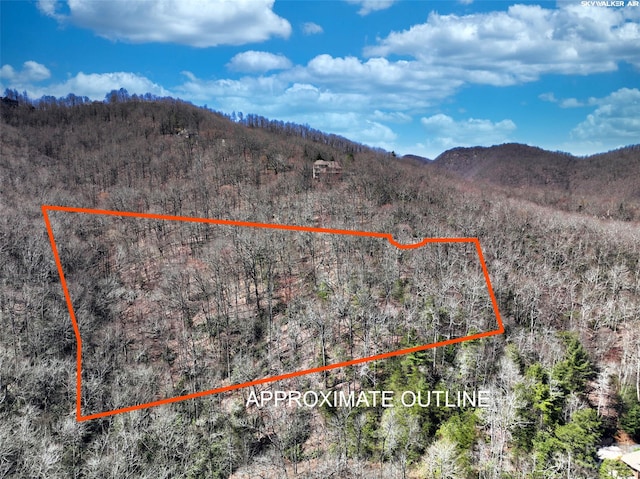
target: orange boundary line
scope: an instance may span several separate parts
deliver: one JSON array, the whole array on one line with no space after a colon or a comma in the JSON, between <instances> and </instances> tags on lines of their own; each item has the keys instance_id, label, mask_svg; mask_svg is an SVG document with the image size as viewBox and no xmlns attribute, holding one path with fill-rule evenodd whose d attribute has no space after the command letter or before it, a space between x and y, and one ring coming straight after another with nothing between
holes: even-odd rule
<instances>
[{"instance_id":1,"label":"orange boundary line","mask_svg":"<svg viewBox=\"0 0 640 479\"><path fill-rule=\"evenodd\" d=\"M295 377L411 353L434 348L497 335L504 333L504 328L480 244L479 238L426 238L415 244L402 244L397 242L391 234L350 230L309 227L290 225L203 218L94 209L46 205L41 206L48 234L77 341L76 420L83 421L181 401ZM81 411L82 389L82 342L79 329L50 221L48 211L57 211L162 220L169 220L223 225L322 233L367 237L383 238L398 249L416 249L430 243L474 243L482 269L499 329L380 354L319 367L263 378L249 382L241 383L146 403L83 416Z\"/></svg>"}]
</instances>

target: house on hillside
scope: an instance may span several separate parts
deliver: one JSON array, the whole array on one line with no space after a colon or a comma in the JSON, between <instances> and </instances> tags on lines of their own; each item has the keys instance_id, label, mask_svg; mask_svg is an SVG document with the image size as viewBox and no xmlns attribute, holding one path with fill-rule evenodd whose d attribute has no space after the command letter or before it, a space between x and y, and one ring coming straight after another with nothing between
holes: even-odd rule
<instances>
[{"instance_id":1,"label":"house on hillside","mask_svg":"<svg viewBox=\"0 0 640 479\"><path fill-rule=\"evenodd\" d=\"M337 162L333 161L318 160L313 163L313 178L318 179L324 176L338 175L342 173L342 168Z\"/></svg>"},{"instance_id":2,"label":"house on hillside","mask_svg":"<svg viewBox=\"0 0 640 479\"><path fill-rule=\"evenodd\" d=\"M189 130L185 128L176 128L175 131L176 135L179 136L183 137L188 139L197 136L197 132Z\"/></svg>"},{"instance_id":3,"label":"house on hillside","mask_svg":"<svg viewBox=\"0 0 640 479\"><path fill-rule=\"evenodd\" d=\"M623 455L621 459L626 465L630 467L634 474L634 479L640 479L640 450Z\"/></svg>"}]
</instances>

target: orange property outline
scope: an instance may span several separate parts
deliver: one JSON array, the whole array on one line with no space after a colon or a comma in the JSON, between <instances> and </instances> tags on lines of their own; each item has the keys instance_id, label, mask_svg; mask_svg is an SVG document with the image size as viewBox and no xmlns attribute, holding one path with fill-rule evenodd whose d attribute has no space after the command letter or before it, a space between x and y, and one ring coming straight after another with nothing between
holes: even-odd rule
<instances>
[{"instance_id":1,"label":"orange property outline","mask_svg":"<svg viewBox=\"0 0 640 479\"><path fill-rule=\"evenodd\" d=\"M216 219L189 217L95 209L42 205L42 210L52 249L77 341L76 421L84 421L127 412L238 389L304 375L353 365L467 341L503 334L504 329L484 258L478 238L426 238L417 243L404 245L396 242L391 234L338 229L320 228ZM48 211L58 211L163 220L168 220L271 229L382 238L399 249L417 249L429 243L473 243L476 249L496 318L498 329L494 330L390 352L377 355L269 377L243 383L231 385L151 402L83 416L81 411L82 401L82 342L78 325L62 267L49 217Z\"/></svg>"}]
</instances>

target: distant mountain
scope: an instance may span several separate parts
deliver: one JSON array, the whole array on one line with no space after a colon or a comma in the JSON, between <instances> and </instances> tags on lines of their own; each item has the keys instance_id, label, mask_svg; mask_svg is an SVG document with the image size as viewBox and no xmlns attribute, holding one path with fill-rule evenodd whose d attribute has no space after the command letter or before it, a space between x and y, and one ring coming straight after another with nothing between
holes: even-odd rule
<instances>
[{"instance_id":1,"label":"distant mountain","mask_svg":"<svg viewBox=\"0 0 640 479\"><path fill-rule=\"evenodd\" d=\"M568 179L567 173L578 159L570 154L546 151L540 148L514 143L488 147L455 148L444 152L435 159L433 164L438 167L443 168L467 179L478 180L484 180L504 186L516 187L549 185L550 184L567 185Z\"/></svg>"},{"instance_id":2,"label":"distant mountain","mask_svg":"<svg viewBox=\"0 0 640 479\"><path fill-rule=\"evenodd\" d=\"M432 160L428 158L417 155L412 154L403 155L401 159L405 160L409 160L416 161L424 163L430 163Z\"/></svg>"},{"instance_id":3,"label":"distant mountain","mask_svg":"<svg viewBox=\"0 0 640 479\"><path fill-rule=\"evenodd\" d=\"M465 180L496 185L540 203L548 204L568 210L584 211L603 216L614 216L611 208L617 208L615 216L627 220L637 218L640 205L640 145L634 145L604 153L582 158L561 152L553 152L523 144L511 143L488 147L454 148L439 155L432 163L433 167L451 172Z\"/></svg>"}]
</instances>

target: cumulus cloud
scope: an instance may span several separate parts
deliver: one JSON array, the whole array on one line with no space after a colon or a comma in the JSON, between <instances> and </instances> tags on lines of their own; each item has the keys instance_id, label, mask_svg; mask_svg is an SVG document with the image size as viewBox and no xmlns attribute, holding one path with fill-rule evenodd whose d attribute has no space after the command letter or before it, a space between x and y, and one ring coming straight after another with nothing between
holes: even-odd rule
<instances>
[{"instance_id":1,"label":"cumulus cloud","mask_svg":"<svg viewBox=\"0 0 640 479\"><path fill-rule=\"evenodd\" d=\"M173 89L176 95L195 102L206 103L220 110L254 112L276 118L288 118L294 108L309 114L316 112L358 112L363 118L383 125L407 121L451 97L463 86L473 84L509 85L535 80L543 74L575 74L614 70L623 61L640 64L640 30L631 15L640 15L640 9L593 9L562 4L557 10L529 5L515 5L503 10L465 15L440 15L432 12L425 22L400 32L392 32L364 51L366 57L318 55L304 64L294 66L286 57L263 51L247 51L232 58L228 65L230 69L249 74L239 79L204 80L184 71L185 81ZM241 27L233 23L244 15L248 20L257 12L269 11L276 24L270 0L249 0L220 5L213 11L205 5L197 10L198 21L179 29L181 22L196 10L189 1L171 13L172 27L168 30L143 26L136 31L128 22L137 23L142 20L120 20L138 16L150 24L163 16L158 12L171 3L159 2L148 12L142 12L138 2L86 2L82 0L69 0L68 21L89 25L88 17L95 19L99 10L106 20L94 29L102 34L131 41L142 41L156 35L163 37L153 41L179 41L187 43L197 37L200 46L222 40L212 40L212 35L228 35L223 40L228 42L242 34L245 41L253 23L247 20ZM505 140L510 130L509 123L467 120L463 126L473 132L490 125L494 136L485 133L492 143ZM540 99L568 108L590 103L576 99L559 99L549 92L540 95ZM376 3L356 2L364 11L371 12L374 7L390 6L390 2ZM441 144L448 138L458 142L459 135L448 133L436 136ZM223 29L202 27L208 22L224 22ZM46 2L41 5L41 10L61 15ZM272 24L261 18L254 27L264 32L261 26ZM114 8L118 13L118 23L112 22ZM435 127L432 116L425 126ZM483 138L470 137L480 145ZM226 15L229 22L219 20ZM132 14L123 15L128 8Z\"/></svg>"},{"instance_id":2,"label":"cumulus cloud","mask_svg":"<svg viewBox=\"0 0 640 479\"><path fill-rule=\"evenodd\" d=\"M29 81L34 81L38 82L49 78L51 75L50 71L43 65L33 61L26 61L22 71L22 75Z\"/></svg>"},{"instance_id":3,"label":"cumulus cloud","mask_svg":"<svg viewBox=\"0 0 640 479\"><path fill-rule=\"evenodd\" d=\"M202 79L186 72L187 80L174 89L177 96L196 103L207 104L215 109L228 112L235 111L241 111L247 113L256 113L273 118L284 119L283 115L295 104L295 100L289 99L286 90L291 85L277 74L254 76L248 75L238 79Z\"/></svg>"},{"instance_id":4,"label":"cumulus cloud","mask_svg":"<svg viewBox=\"0 0 640 479\"><path fill-rule=\"evenodd\" d=\"M236 54L227 65L230 70L255 73L258 72L264 72L272 70L278 70L291 68L292 64L289 59L284 56L262 51L254 51L252 50Z\"/></svg>"},{"instance_id":5,"label":"cumulus cloud","mask_svg":"<svg viewBox=\"0 0 640 479\"><path fill-rule=\"evenodd\" d=\"M100 100L104 98L105 94L110 91L116 89L124 88L131 94L138 94L151 93L160 96L169 96L171 93L163 87L140 75L128 72L97 73L85 74L81 72L75 76L60 84L55 88L59 92L55 95L63 95L69 92L73 92L78 95Z\"/></svg>"},{"instance_id":6,"label":"cumulus cloud","mask_svg":"<svg viewBox=\"0 0 640 479\"><path fill-rule=\"evenodd\" d=\"M366 120L364 126L356 129L352 128L342 134L343 136L355 139L356 141L373 146L390 150L392 149L393 142L397 139L397 134L389 127L378 122Z\"/></svg>"},{"instance_id":7,"label":"cumulus cloud","mask_svg":"<svg viewBox=\"0 0 640 479\"><path fill-rule=\"evenodd\" d=\"M326 112L310 113L303 115L294 115L287 119L291 121L302 123L309 123L314 127L326 132L340 135L355 141L363 143L372 146L392 150L394 143L397 138L397 134L389 127L377 121L367 118L367 115L357 112L346 112L324 111Z\"/></svg>"},{"instance_id":8,"label":"cumulus cloud","mask_svg":"<svg viewBox=\"0 0 640 479\"><path fill-rule=\"evenodd\" d=\"M585 106L585 103L584 103L580 101L575 98L568 98L561 101L560 102L560 107L563 108L573 108Z\"/></svg>"},{"instance_id":9,"label":"cumulus cloud","mask_svg":"<svg viewBox=\"0 0 640 479\"><path fill-rule=\"evenodd\" d=\"M50 78L51 74L48 68L34 61L26 61L20 71L16 71L11 65L5 64L0 70L0 78L11 82L15 84L21 85L32 82L39 82L44 80Z\"/></svg>"},{"instance_id":10,"label":"cumulus cloud","mask_svg":"<svg viewBox=\"0 0 640 479\"><path fill-rule=\"evenodd\" d=\"M400 79L401 71L397 66L391 63L385 58L374 58L363 63L358 58L353 56L343 57L333 57L327 54L321 54L309 61L307 67L307 71L312 75L316 77L335 78L339 81L343 78L348 77L355 77L362 78L373 73L381 82L394 82Z\"/></svg>"},{"instance_id":11,"label":"cumulus cloud","mask_svg":"<svg viewBox=\"0 0 640 479\"><path fill-rule=\"evenodd\" d=\"M571 98L561 99L556 98L554 93L549 92L538 95L538 98L543 101L552 103L556 103L562 108L572 108L581 107L586 105L586 103L580 101L575 98Z\"/></svg>"},{"instance_id":12,"label":"cumulus cloud","mask_svg":"<svg viewBox=\"0 0 640 479\"><path fill-rule=\"evenodd\" d=\"M345 0L349 3L355 5L359 5L360 7L358 14L362 16L365 16L372 12L386 9L392 6L397 0Z\"/></svg>"},{"instance_id":13,"label":"cumulus cloud","mask_svg":"<svg viewBox=\"0 0 640 479\"><path fill-rule=\"evenodd\" d=\"M438 100L451 95L460 82L441 77L439 73L421 69L411 62L390 62L385 59L370 59L364 62L355 57L336 58L329 55L319 55L309 61L308 65L298 65L276 72L265 72L266 67L257 75L249 75L236 79L218 79L214 80L197 78L190 72L183 72L186 78L184 83L175 88L176 93L183 98L208 104L217 109L228 111L250 111L279 118L293 108L313 112L315 108L321 111L363 111L368 115L377 109L381 112L402 112L407 115L416 110L430 106ZM395 118L370 117L375 121L399 122L407 120L396 114ZM233 64L243 64L242 71L248 71L253 63L234 61ZM270 59L267 66L271 67L273 58L262 55L251 55L251 58ZM247 55L238 58L248 60Z\"/></svg>"},{"instance_id":14,"label":"cumulus cloud","mask_svg":"<svg viewBox=\"0 0 640 479\"><path fill-rule=\"evenodd\" d=\"M589 103L598 107L571 131L571 139L598 143L607 148L615 148L639 142L640 134L640 89L622 88L601 99L590 98Z\"/></svg>"},{"instance_id":15,"label":"cumulus cloud","mask_svg":"<svg viewBox=\"0 0 640 479\"><path fill-rule=\"evenodd\" d=\"M319 55L309 61L307 65L298 65L282 71L257 75L250 75L237 79L200 79L185 71L186 81L175 89L180 97L207 104L224 111L249 111L276 118L292 120L290 116L292 109L309 115L315 112L332 112L337 113L358 112L360 116L381 124L409 122L412 115L452 94L461 82L442 75L442 73L420 68L415 62L400 61L392 62L382 58L374 58L363 61L355 57L333 57L329 55ZM370 129L370 125L362 125L365 129ZM302 123L309 122L301 118Z\"/></svg>"},{"instance_id":16,"label":"cumulus cloud","mask_svg":"<svg viewBox=\"0 0 640 479\"><path fill-rule=\"evenodd\" d=\"M447 115L437 114L430 117L421 117L421 123L428 135L426 143L427 149L440 152L451 147L462 146L488 146L509 141L510 136L516 129L515 123L509 119L496 122L486 119L476 119L472 118L458 121Z\"/></svg>"},{"instance_id":17,"label":"cumulus cloud","mask_svg":"<svg viewBox=\"0 0 640 479\"><path fill-rule=\"evenodd\" d=\"M197 47L210 47L220 45L238 45L254 42L262 42L274 36L288 38L291 32L291 26L288 21L275 14L272 9L274 0L235 0L231 2L222 0L161 0L149 2L122 0L99 1L89 0L67 0L68 14L64 14L59 11L55 2L51 0L40 0L38 5L42 12L60 21L93 30L96 34L111 40L120 40L135 43L157 42L162 43L175 43Z\"/></svg>"},{"instance_id":18,"label":"cumulus cloud","mask_svg":"<svg viewBox=\"0 0 640 479\"><path fill-rule=\"evenodd\" d=\"M395 123L408 123L413 119L408 115L402 112L386 112L378 110L375 110L372 115L372 118L376 120Z\"/></svg>"},{"instance_id":19,"label":"cumulus cloud","mask_svg":"<svg viewBox=\"0 0 640 479\"><path fill-rule=\"evenodd\" d=\"M324 32L323 28L319 25L315 23L311 22L307 22L302 25L302 30L305 35L309 35L320 34Z\"/></svg>"},{"instance_id":20,"label":"cumulus cloud","mask_svg":"<svg viewBox=\"0 0 640 479\"><path fill-rule=\"evenodd\" d=\"M248 76L235 80L225 79L211 80L191 78L176 88L178 96L198 102L206 103L219 110L253 112L270 117L289 120L292 110L302 115L326 111L344 112L366 110L369 104L369 94L334 92L329 89L305 82L289 81L288 70L281 73L257 76Z\"/></svg>"},{"instance_id":21,"label":"cumulus cloud","mask_svg":"<svg viewBox=\"0 0 640 479\"><path fill-rule=\"evenodd\" d=\"M206 103L216 109L224 111L234 111L253 112L272 118L304 124L374 146L385 148L392 148L397 135L386 123L399 123L410 121L410 117L404 113L395 111L385 112L381 110L371 113L372 106L379 102L385 102L389 99L372 99L370 92L354 92L336 91L314 83L290 80L290 70L279 73L255 77L249 76L235 80L223 79L213 80L201 79L191 76L177 89L178 96L198 102Z\"/></svg>"},{"instance_id":22,"label":"cumulus cloud","mask_svg":"<svg viewBox=\"0 0 640 479\"><path fill-rule=\"evenodd\" d=\"M15 78L16 74L16 73L12 66L7 64L4 64L0 69L0 79L11 79Z\"/></svg>"},{"instance_id":23,"label":"cumulus cloud","mask_svg":"<svg viewBox=\"0 0 640 479\"><path fill-rule=\"evenodd\" d=\"M400 32L394 32L379 40L378 44L365 49L365 55L370 57L395 55L412 56L418 63L436 69L450 68L455 77L466 82L496 85L509 85L536 80L543 74L586 74L616 70L619 63L625 61L640 67L640 29L632 9L590 8L566 4L555 10L532 5L512 5L507 10L463 15L440 15L434 12L429 14L427 21Z\"/></svg>"},{"instance_id":24,"label":"cumulus cloud","mask_svg":"<svg viewBox=\"0 0 640 479\"><path fill-rule=\"evenodd\" d=\"M37 4L38 9L43 13L49 16L53 17L57 17L56 8L57 0L39 0Z\"/></svg>"},{"instance_id":25,"label":"cumulus cloud","mask_svg":"<svg viewBox=\"0 0 640 479\"><path fill-rule=\"evenodd\" d=\"M350 92L360 92L371 97L374 109L379 104L380 108L402 110L429 106L433 100L445 98L453 94L463 81L455 77L449 69L436 70L428 68L416 61L399 60L394 62L382 57L371 58L365 61L353 56L334 57L325 53L312 58L305 67L291 72L297 79L330 87L337 91Z\"/></svg>"},{"instance_id":26,"label":"cumulus cloud","mask_svg":"<svg viewBox=\"0 0 640 479\"><path fill-rule=\"evenodd\" d=\"M45 95L52 95L56 97L66 96L70 93L80 96L86 96L93 100L103 100L106 94L112 90L126 89L131 94L139 94L150 93L160 96L169 96L173 93L143 76L128 72L93 73L87 74L80 72L63 82L42 86L31 83L20 84L13 81L8 82L8 87L26 91L31 98L38 98Z\"/></svg>"}]
</instances>

